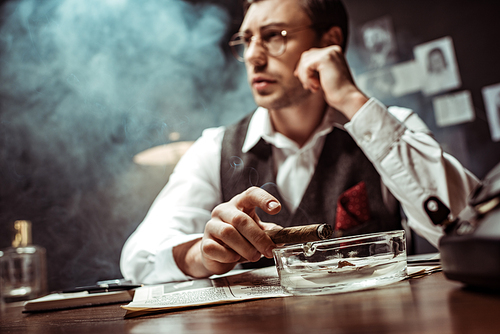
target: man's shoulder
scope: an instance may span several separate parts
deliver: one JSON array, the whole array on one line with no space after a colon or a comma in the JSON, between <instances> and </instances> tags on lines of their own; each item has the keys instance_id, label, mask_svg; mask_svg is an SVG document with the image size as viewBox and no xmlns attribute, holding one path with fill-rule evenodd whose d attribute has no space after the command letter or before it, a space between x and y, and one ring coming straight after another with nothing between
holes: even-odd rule
<instances>
[{"instance_id":1,"label":"man's shoulder","mask_svg":"<svg viewBox=\"0 0 500 334\"><path fill-rule=\"evenodd\" d=\"M223 135L226 129L226 126L218 126L220 127L215 127L204 129L202 133L201 138L203 138L209 140L215 140Z\"/></svg>"},{"instance_id":2,"label":"man's shoulder","mask_svg":"<svg viewBox=\"0 0 500 334\"><path fill-rule=\"evenodd\" d=\"M254 111L253 111L237 121L232 123L228 125L224 125L216 127L207 128L203 130L201 135L196 142L200 146L207 147L206 145L212 146L214 144L219 147L221 146L225 136L229 133L234 132L238 133L244 136L247 131L242 131L252 118Z\"/></svg>"}]
</instances>

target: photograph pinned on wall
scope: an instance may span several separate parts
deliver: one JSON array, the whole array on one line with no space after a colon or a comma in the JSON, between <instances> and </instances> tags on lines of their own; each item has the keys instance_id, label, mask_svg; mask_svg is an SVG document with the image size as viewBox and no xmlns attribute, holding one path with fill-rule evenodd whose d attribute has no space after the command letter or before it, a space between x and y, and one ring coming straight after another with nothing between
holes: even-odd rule
<instances>
[{"instance_id":1,"label":"photograph pinned on wall","mask_svg":"<svg viewBox=\"0 0 500 334\"><path fill-rule=\"evenodd\" d=\"M358 32L363 48L363 53L369 68L380 68L395 63L397 60L397 45L391 16L385 16L378 19L367 22L360 27Z\"/></svg>"},{"instance_id":2,"label":"photograph pinned on wall","mask_svg":"<svg viewBox=\"0 0 500 334\"><path fill-rule=\"evenodd\" d=\"M417 62L413 61L410 61L401 63L392 66L391 71L395 80L395 84L393 88L392 95L398 97L406 95L420 91L422 88L423 75Z\"/></svg>"},{"instance_id":3,"label":"photograph pinned on wall","mask_svg":"<svg viewBox=\"0 0 500 334\"><path fill-rule=\"evenodd\" d=\"M500 83L482 88L482 93L487 114L492 141L500 141Z\"/></svg>"},{"instance_id":4,"label":"photograph pinned on wall","mask_svg":"<svg viewBox=\"0 0 500 334\"><path fill-rule=\"evenodd\" d=\"M356 75L355 76L355 80L360 89L365 93L371 96L376 96L381 99L393 96L394 87L396 83L394 76L390 68L385 68L383 69L376 70Z\"/></svg>"},{"instance_id":5,"label":"photograph pinned on wall","mask_svg":"<svg viewBox=\"0 0 500 334\"><path fill-rule=\"evenodd\" d=\"M414 56L422 71L425 74L422 83L422 92L427 96L455 89L461 87L461 80L453 44L452 38L449 36L419 45L414 48Z\"/></svg>"},{"instance_id":6,"label":"photograph pinned on wall","mask_svg":"<svg viewBox=\"0 0 500 334\"><path fill-rule=\"evenodd\" d=\"M462 91L456 93L435 97L432 102L433 102L434 112L437 125L441 127L449 126L472 121L475 119L475 115L474 108L470 91Z\"/></svg>"},{"instance_id":7,"label":"photograph pinned on wall","mask_svg":"<svg viewBox=\"0 0 500 334\"><path fill-rule=\"evenodd\" d=\"M378 98L393 97L398 97L421 91L422 74L417 63L413 61L409 61L407 62L401 63L388 67L356 75L356 81L361 90L370 95L380 97Z\"/></svg>"}]
</instances>

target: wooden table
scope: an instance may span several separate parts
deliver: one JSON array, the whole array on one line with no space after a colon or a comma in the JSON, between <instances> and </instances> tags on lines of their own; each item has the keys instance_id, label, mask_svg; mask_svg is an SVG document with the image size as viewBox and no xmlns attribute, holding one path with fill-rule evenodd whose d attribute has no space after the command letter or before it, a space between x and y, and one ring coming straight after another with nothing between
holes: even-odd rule
<instances>
[{"instance_id":1,"label":"wooden table","mask_svg":"<svg viewBox=\"0 0 500 334\"><path fill-rule=\"evenodd\" d=\"M115 305L33 314L21 314L22 304L8 304L1 314L0 323L0 333L141 333L308 333L482 333L500 333L500 295L484 293L464 289L462 284L447 280L441 272L424 277L400 282L385 288L344 294L317 296L277 298L245 302L152 315L124 320L125 310Z\"/></svg>"}]
</instances>

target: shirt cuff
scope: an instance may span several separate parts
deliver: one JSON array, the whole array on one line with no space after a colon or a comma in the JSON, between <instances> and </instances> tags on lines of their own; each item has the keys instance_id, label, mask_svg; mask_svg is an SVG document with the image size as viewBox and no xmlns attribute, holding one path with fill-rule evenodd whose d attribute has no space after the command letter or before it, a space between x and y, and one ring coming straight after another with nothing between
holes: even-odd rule
<instances>
[{"instance_id":1,"label":"shirt cuff","mask_svg":"<svg viewBox=\"0 0 500 334\"><path fill-rule=\"evenodd\" d=\"M198 234L179 235L171 238L161 244L154 259L155 263L155 277L152 278L152 282L143 282L146 283L151 283L155 284L162 282L184 281L193 279L193 278L183 273L178 267L173 256L173 252L172 251L175 246L191 241L202 237L204 233L196 233Z\"/></svg>"},{"instance_id":2,"label":"shirt cuff","mask_svg":"<svg viewBox=\"0 0 500 334\"><path fill-rule=\"evenodd\" d=\"M350 122L346 123L344 127L369 158L373 161L379 161L389 152L390 148L402 135L405 131L406 127L392 115L382 103L372 97L370 100L363 105L353 117Z\"/></svg>"}]
</instances>

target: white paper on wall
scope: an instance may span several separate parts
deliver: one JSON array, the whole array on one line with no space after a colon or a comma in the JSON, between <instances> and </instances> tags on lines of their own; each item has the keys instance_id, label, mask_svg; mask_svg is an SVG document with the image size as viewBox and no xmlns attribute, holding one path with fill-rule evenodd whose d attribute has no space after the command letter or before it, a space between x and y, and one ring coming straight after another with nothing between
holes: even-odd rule
<instances>
[{"instance_id":1,"label":"white paper on wall","mask_svg":"<svg viewBox=\"0 0 500 334\"><path fill-rule=\"evenodd\" d=\"M433 99L433 104L437 126L443 127L462 123L472 121L475 119L475 114L470 91L464 91L456 93L440 96Z\"/></svg>"},{"instance_id":2,"label":"white paper on wall","mask_svg":"<svg viewBox=\"0 0 500 334\"><path fill-rule=\"evenodd\" d=\"M482 93L487 114L492 141L500 141L500 83L482 88Z\"/></svg>"},{"instance_id":3,"label":"white paper on wall","mask_svg":"<svg viewBox=\"0 0 500 334\"><path fill-rule=\"evenodd\" d=\"M392 67L391 71L395 80L395 84L392 91L393 96L397 97L417 92L421 90L424 77L423 76L419 66L415 61L407 61L409 62L400 63Z\"/></svg>"},{"instance_id":4,"label":"white paper on wall","mask_svg":"<svg viewBox=\"0 0 500 334\"><path fill-rule=\"evenodd\" d=\"M362 91L371 96L379 98L390 96L398 97L417 92L421 90L423 78L418 64L414 61L407 61L409 62L400 63L393 66L364 73L356 76L356 80L358 85Z\"/></svg>"},{"instance_id":5,"label":"white paper on wall","mask_svg":"<svg viewBox=\"0 0 500 334\"><path fill-rule=\"evenodd\" d=\"M395 84L396 84L394 76L390 68L384 68L360 74L361 75L356 75L356 82L359 87L365 94L381 99L392 96Z\"/></svg>"}]
</instances>

